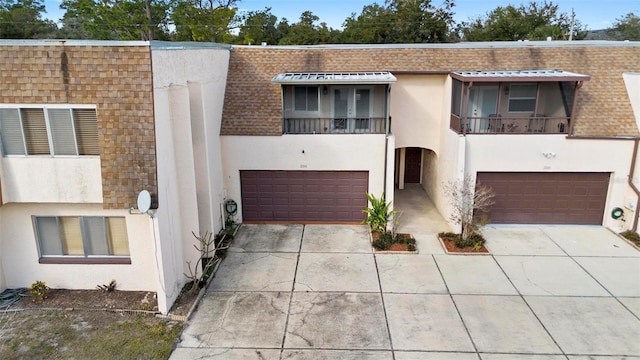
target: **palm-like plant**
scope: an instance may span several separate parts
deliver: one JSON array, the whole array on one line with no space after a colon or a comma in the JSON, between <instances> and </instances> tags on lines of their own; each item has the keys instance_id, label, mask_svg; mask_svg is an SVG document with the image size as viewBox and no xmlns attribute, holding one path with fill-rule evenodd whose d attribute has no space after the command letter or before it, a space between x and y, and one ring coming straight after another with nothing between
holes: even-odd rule
<instances>
[{"instance_id":1,"label":"palm-like plant","mask_svg":"<svg viewBox=\"0 0 640 360\"><path fill-rule=\"evenodd\" d=\"M363 212L367 214L366 218L363 222L369 225L372 231L377 232L386 232L388 223L393 215L397 212L391 209L391 202L385 202L384 192L380 198L376 198L373 194L368 193L366 194L370 207L363 209Z\"/></svg>"}]
</instances>

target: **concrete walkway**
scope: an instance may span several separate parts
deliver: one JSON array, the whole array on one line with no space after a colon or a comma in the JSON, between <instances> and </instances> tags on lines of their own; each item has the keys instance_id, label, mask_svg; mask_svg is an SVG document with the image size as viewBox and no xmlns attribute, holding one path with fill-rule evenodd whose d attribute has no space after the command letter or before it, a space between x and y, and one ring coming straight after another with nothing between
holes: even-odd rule
<instances>
[{"instance_id":1,"label":"concrete walkway","mask_svg":"<svg viewBox=\"0 0 640 360\"><path fill-rule=\"evenodd\" d=\"M481 359L609 359L630 356L640 357L640 253L615 235L602 227L492 227L485 229L491 256L444 255L434 234L421 233L418 255L372 254L366 226L312 225L243 225L200 306L183 332L182 339L171 359Z\"/></svg>"},{"instance_id":2,"label":"concrete walkway","mask_svg":"<svg viewBox=\"0 0 640 360\"><path fill-rule=\"evenodd\" d=\"M396 192L396 208L403 211L400 230L416 236L420 253L416 255L372 254L366 226L308 225L243 225L199 309L186 329L172 359L435 359L606 359L628 357L640 358L640 252L603 227L541 226L490 226L484 230L492 256L445 255L436 234L450 229L420 187L409 185L406 190Z\"/></svg>"}]
</instances>

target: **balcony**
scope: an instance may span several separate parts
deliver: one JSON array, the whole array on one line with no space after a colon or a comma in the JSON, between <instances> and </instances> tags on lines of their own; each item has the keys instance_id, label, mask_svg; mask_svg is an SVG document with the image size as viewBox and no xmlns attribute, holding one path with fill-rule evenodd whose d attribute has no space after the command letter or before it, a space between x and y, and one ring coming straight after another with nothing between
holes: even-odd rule
<instances>
[{"instance_id":1,"label":"balcony","mask_svg":"<svg viewBox=\"0 0 640 360\"><path fill-rule=\"evenodd\" d=\"M397 80L390 72L382 72L330 73L319 72L315 73L285 73L276 75L271 82L281 85L282 93L282 134L387 134L390 120L388 105L390 84Z\"/></svg>"},{"instance_id":2,"label":"balcony","mask_svg":"<svg viewBox=\"0 0 640 360\"><path fill-rule=\"evenodd\" d=\"M564 134L568 134L570 117L554 117L537 114L529 117L504 117L496 115L492 115L488 117L473 117L461 118L457 115L451 114L450 128L460 134Z\"/></svg>"},{"instance_id":3,"label":"balcony","mask_svg":"<svg viewBox=\"0 0 640 360\"><path fill-rule=\"evenodd\" d=\"M286 134L385 134L386 125L384 117L369 117L365 118L283 118L283 133Z\"/></svg>"},{"instance_id":4,"label":"balcony","mask_svg":"<svg viewBox=\"0 0 640 360\"><path fill-rule=\"evenodd\" d=\"M508 70L506 71L457 71L452 73L452 93L450 129L460 134L570 134L574 114L579 91L584 81L588 81L590 76L557 70Z\"/></svg>"}]
</instances>

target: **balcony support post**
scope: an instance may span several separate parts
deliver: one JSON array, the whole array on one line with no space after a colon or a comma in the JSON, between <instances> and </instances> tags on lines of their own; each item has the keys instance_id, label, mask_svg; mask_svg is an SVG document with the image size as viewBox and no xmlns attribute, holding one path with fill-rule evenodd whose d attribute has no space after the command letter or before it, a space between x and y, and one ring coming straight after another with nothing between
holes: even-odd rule
<instances>
[{"instance_id":1,"label":"balcony support post","mask_svg":"<svg viewBox=\"0 0 640 360\"><path fill-rule=\"evenodd\" d=\"M577 81L573 99L573 101L571 113L569 119L569 127L567 136L573 136L574 132L575 118L575 112L576 108L579 89L583 86L583 81Z\"/></svg>"}]
</instances>

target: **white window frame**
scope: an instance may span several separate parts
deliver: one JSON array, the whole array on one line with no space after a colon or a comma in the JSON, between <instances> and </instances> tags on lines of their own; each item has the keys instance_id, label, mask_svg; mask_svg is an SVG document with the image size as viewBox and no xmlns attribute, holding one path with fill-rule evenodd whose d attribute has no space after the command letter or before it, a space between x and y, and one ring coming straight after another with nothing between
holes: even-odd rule
<instances>
[{"instance_id":1,"label":"white window frame","mask_svg":"<svg viewBox=\"0 0 640 360\"><path fill-rule=\"evenodd\" d=\"M122 216L100 216L90 215L86 216L64 215L33 215L32 220L38 253L40 258L56 259L66 259L70 258L81 259L101 258L116 259L130 259L130 244L127 231L126 236L126 240L128 251L128 255L116 255L112 254L113 250L109 245L109 238L108 233L104 233L104 238L107 242L105 246L108 250L110 254L92 254L87 252L90 247L89 232L88 226L84 219L97 218L102 219L104 223L110 218L124 219L126 229L126 217ZM57 224L58 232L60 232L60 218L78 218L82 239L82 243L84 255L56 254L43 254L43 244L38 223L38 219L55 218Z\"/></svg>"},{"instance_id":2,"label":"white window frame","mask_svg":"<svg viewBox=\"0 0 640 360\"><path fill-rule=\"evenodd\" d=\"M509 95L507 107L507 111L510 113L534 113L536 109L538 94L539 83L510 83L509 86ZM511 110L511 100L533 100L534 104L533 109L527 110ZM535 87L535 92L534 96L515 96L517 97L512 96L513 92L513 86L530 86Z\"/></svg>"},{"instance_id":3,"label":"white window frame","mask_svg":"<svg viewBox=\"0 0 640 360\"><path fill-rule=\"evenodd\" d=\"M292 109L294 114L319 114L321 107L321 90L319 85L292 85ZM308 90L306 92L306 97L305 110L298 110L296 107L296 88L306 88L304 89L312 88L316 88L317 92L317 110L308 110L309 97Z\"/></svg>"},{"instance_id":4,"label":"white window frame","mask_svg":"<svg viewBox=\"0 0 640 360\"><path fill-rule=\"evenodd\" d=\"M81 157L92 156L96 157L100 155L80 155L79 152L75 126L73 119L73 109L91 109L96 111L96 119L97 117L97 106L90 104L0 104L0 109L14 109L18 111L20 126L22 133L22 138L24 154L4 154L2 143L0 137L0 152L3 152L2 156L7 157ZM21 109L42 109L44 116L49 148L49 154L43 154L33 155L27 153L27 146L25 132L22 117ZM54 109L59 109L68 110L71 115L72 125L74 133L75 155L63 154L65 155L55 155L52 131L48 110L52 110Z\"/></svg>"}]
</instances>

